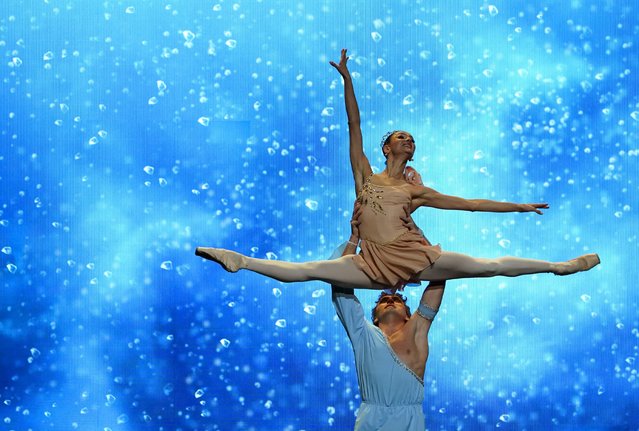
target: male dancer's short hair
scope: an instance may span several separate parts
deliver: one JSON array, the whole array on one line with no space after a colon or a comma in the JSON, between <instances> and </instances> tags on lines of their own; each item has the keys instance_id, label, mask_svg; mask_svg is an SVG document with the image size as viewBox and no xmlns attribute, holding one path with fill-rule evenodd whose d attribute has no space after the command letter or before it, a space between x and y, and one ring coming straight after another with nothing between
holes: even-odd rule
<instances>
[{"instance_id":1,"label":"male dancer's short hair","mask_svg":"<svg viewBox=\"0 0 639 431\"><path fill-rule=\"evenodd\" d=\"M376 310L377 306L382 298L386 296L395 296L401 299L406 310L407 316L409 317L411 316L411 312L410 308L407 303L407 298L399 293L390 293L382 291L376 301L371 311L371 318L375 326L378 326L378 323L376 321Z\"/></svg>"}]
</instances>

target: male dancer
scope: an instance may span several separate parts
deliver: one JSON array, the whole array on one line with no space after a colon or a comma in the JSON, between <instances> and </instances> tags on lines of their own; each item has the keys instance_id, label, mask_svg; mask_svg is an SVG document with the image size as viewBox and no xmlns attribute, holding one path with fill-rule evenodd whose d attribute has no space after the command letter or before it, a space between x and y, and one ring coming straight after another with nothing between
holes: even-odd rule
<instances>
[{"instance_id":1,"label":"male dancer","mask_svg":"<svg viewBox=\"0 0 639 431\"><path fill-rule=\"evenodd\" d=\"M347 333L353 348L362 402L358 412L355 427L356 431L378 430L387 431L424 431L425 421L423 412L424 388L423 380L428 353L428 333L443 297L445 281L431 281L423 293L416 313L412 316L403 296L398 294L382 292L372 312L373 325L366 320L362 307L353 290L332 285L332 298L337 314ZM359 208L356 204L352 224L352 233L342 255L355 254L359 239L358 226ZM418 230L408 214L404 221L408 228Z\"/></svg>"}]
</instances>

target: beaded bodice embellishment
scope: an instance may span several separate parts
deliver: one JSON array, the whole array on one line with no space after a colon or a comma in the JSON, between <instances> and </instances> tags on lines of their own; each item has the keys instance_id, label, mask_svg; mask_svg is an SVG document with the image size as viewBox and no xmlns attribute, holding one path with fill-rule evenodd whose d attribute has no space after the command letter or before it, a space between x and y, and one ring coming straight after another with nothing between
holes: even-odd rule
<instances>
[{"instance_id":1,"label":"beaded bodice embellishment","mask_svg":"<svg viewBox=\"0 0 639 431\"><path fill-rule=\"evenodd\" d=\"M376 214L387 215L382 205L383 197L384 190L371 183L371 175L365 181L359 196L358 199L362 205L366 205Z\"/></svg>"}]
</instances>

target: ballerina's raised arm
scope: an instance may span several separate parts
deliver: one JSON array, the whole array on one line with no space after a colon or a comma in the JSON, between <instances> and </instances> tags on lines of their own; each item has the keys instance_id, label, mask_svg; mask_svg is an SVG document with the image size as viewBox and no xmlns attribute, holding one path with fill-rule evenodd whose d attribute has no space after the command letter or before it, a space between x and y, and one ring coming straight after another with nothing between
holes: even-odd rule
<instances>
[{"instance_id":1,"label":"ballerina's raised arm","mask_svg":"<svg viewBox=\"0 0 639 431\"><path fill-rule=\"evenodd\" d=\"M372 173L370 163L363 150L363 144L360 115L358 104L356 99L351 75L347 67L347 63L349 59L346 54L347 50L342 48L339 65L332 61L329 63L342 75L344 86L344 98L348 121L349 135L349 151L351 167L355 185L356 193L359 194L364 184L365 179Z\"/></svg>"}]
</instances>

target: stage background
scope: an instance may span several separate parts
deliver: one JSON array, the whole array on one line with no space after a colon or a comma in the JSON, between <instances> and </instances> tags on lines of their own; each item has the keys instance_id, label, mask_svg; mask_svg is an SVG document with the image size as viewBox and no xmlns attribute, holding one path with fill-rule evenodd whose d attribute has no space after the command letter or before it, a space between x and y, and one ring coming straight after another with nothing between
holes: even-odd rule
<instances>
[{"instance_id":1,"label":"stage background","mask_svg":"<svg viewBox=\"0 0 639 431\"><path fill-rule=\"evenodd\" d=\"M299 261L326 258L347 236L354 193L348 160L348 136L340 76L327 62L339 59L340 48L347 47L361 112L365 149L376 172L384 168L378 141L387 130L405 129L417 138L415 165L430 186L446 194L520 202L549 202L546 214L491 214L419 210L414 217L431 241L448 250L488 257L512 255L561 261L588 252L599 252L603 263L592 272L562 278L549 275L450 282L431 334L431 355L426 369L424 407L428 429L636 429L639 418L637 275L639 99L637 93L639 10L634 2L579 0L565 2L327 1L6 1L0 3L0 428L4 430L282 430L351 429L360 402L351 348L330 302L330 288L320 282L284 285L249 273L230 274L192 255L197 245L229 247L254 256ZM410 304L416 306L422 287L407 288ZM377 295L359 292L367 310Z\"/></svg>"}]
</instances>

